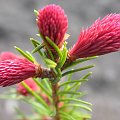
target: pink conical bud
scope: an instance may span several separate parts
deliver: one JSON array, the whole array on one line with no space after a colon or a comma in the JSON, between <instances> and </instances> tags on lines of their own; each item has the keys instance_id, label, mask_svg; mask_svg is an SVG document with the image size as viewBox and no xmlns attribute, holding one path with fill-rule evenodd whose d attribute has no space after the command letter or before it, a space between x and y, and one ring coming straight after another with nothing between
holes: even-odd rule
<instances>
[{"instance_id":1,"label":"pink conical bud","mask_svg":"<svg viewBox=\"0 0 120 120\"><path fill-rule=\"evenodd\" d=\"M39 10L39 13L37 19L37 23L39 30L39 31L44 37L45 38L46 36L50 38L53 42L61 48L64 41L64 37L68 27L68 20L66 15L65 14L63 9L58 5L51 4L46 6L43 9Z\"/></svg>"},{"instance_id":2,"label":"pink conical bud","mask_svg":"<svg viewBox=\"0 0 120 120\"><path fill-rule=\"evenodd\" d=\"M100 19L96 20L94 24L92 26L85 30L82 30L78 39L74 46L69 50L68 55L70 58L70 59L74 60L78 58L88 57L92 56L101 55L117 51L120 49L120 14L111 14L109 15L108 15L101 20Z\"/></svg>"},{"instance_id":3,"label":"pink conical bud","mask_svg":"<svg viewBox=\"0 0 120 120\"><path fill-rule=\"evenodd\" d=\"M36 74L36 65L29 61L25 59L16 59L12 60L5 60L0 62L0 86L4 86L3 87L12 85L20 82L30 77L34 77Z\"/></svg>"},{"instance_id":4,"label":"pink conical bud","mask_svg":"<svg viewBox=\"0 0 120 120\"><path fill-rule=\"evenodd\" d=\"M33 90L34 92L38 92L40 89L38 85L36 84L32 78L29 78L23 81L31 88L29 89ZM17 92L22 95L25 96L29 95L30 94L28 90L20 83L18 84L17 85Z\"/></svg>"}]
</instances>

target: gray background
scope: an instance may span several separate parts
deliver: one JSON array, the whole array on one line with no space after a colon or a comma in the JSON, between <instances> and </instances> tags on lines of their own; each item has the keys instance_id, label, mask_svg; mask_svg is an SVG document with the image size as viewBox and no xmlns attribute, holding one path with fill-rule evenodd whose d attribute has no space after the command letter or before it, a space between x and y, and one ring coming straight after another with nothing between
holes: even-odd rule
<instances>
[{"instance_id":1,"label":"gray background","mask_svg":"<svg viewBox=\"0 0 120 120\"><path fill-rule=\"evenodd\" d=\"M29 39L30 37L34 37L37 32L37 27L35 23L35 15L34 17L33 9L38 9L49 3L55 3L60 5L64 8L69 20L69 26L68 33L71 35L69 40L69 44L67 45L71 46L76 41L82 27L86 27L91 25L98 17L102 17L110 13L119 13L120 11L120 0L0 0L0 52L5 51L12 51L16 53L17 53L13 47L15 45L20 47L25 50L32 50L32 48ZM89 62L87 62L87 64L91 63L95 63L96 67L92 69L93 73L92 77L90 79L89 83L86 83L83 88L89 92L88 97L87 95L86 100L91 102L93 105L93 116L92 120L119 120L120 118L120 62L120 55L118 51L117 53L107 54L109 55L102 56L96 60ZM6 100L0 100L0 120L14 120L14 111L13 107L16 106L20 106L20 103L16 101ZM0 94L4 91L8 91L8 88L0 88ZM78 77L78 73L76 76Z\"/></svg>"}]
</instances>

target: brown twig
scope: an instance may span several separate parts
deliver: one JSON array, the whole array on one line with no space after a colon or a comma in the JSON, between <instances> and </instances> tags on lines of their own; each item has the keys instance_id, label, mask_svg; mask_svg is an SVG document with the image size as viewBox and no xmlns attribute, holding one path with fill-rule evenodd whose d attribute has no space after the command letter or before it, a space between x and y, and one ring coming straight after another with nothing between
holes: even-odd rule
<instances>
[{"instance_id":1,"label":"brown twig","mask_svg":"<svg viewBox=\"0 0 120 120\"><path fill-rule=\"evenodd\" d=\"M56 84L52 84L52 93L53 103L56 109L56 114L53 119L54 120L60 120L59 111L59 98L57 94L58 90L59 90L59 86L57 82Z\"/></svg>"},{"instance_id":2,"label":"brown twig","mask_svg":"<svg viewBox=\"0 0 120 120\"><path fill-rule=\"evenodd\" d=\"M50 78L48 79L55 78L56 77L55 73L51 70L47 68L43 68L41 65L37 65L36 68L36 72L35 70L36 73L34 77L45 78Z\"/></svg>"}]
</instances>

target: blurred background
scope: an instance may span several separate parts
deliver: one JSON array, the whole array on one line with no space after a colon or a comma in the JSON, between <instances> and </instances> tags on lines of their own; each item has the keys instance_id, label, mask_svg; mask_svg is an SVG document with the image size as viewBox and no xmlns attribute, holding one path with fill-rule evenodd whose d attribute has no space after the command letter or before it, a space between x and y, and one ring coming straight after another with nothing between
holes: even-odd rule
<instances>
[{"instance_id":1,"label":"blurred background","mask_svg":"<svg viewBox=\"0 0 120 120\"><path fill-rule=\"evenodd\" d=\"M77 39L82 27L86 28L86 27L91 25L98 17L103 17L108 14L113 13L119 13L120 11L120 0L0 0L0 52L5 51L11 51L15 53L17 53L13 47L15 45L25 50L32 50L32 46L30 43L29 38L32 37L36 38L35 34L37 33L37 27L35 21L35 17L33 11L35 9L39 9L44 6L51 3L55 3L60 5L64 8L69 20L69 26L68 33L72 36L70 36L68 45L69 47L74 44ZM93 104L93 113L92 111L93 116L92 120L119 120L120 118L120 62L120 52L116 52L118 53L114 53L103 56L95 60L88 62L87 63L87 64L91 63L95 63L96 67L92 69L93 74L90 79L89 83L84 84L84 85L83 89L87 90L89 94L87 96L85 99ZM23 107L25 111L28 111L28 106L22 106L22 104L17 101L7 100L0 100L0 120L15 120L15 114L14 107L21 106ZM3 91L6 91L10 88L0 88L0 93L1 95ZM76 73L76 77L80 76Z\"/></svg>"}]
</instances>

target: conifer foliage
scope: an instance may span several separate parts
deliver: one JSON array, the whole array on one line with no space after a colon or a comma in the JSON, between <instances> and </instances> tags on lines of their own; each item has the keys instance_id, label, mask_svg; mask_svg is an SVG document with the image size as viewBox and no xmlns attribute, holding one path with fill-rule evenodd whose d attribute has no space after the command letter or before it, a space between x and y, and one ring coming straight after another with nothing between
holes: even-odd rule
<instances>
[{"instance_id":1,"label":"conifer foliage","mask_svg":"<svg viewBox=\"0 0 120 120\"><path fill-rule=\"evenodd\" d=\"M87 120L91 118L90 112L92 111L91 107L91 103L84 101L83 98L86 94L86 93L80 90L81 85L88 81L91 72L87 72L95 65L89 65L81 67L76 68L76 65L81 64L89 60L97 58L96 54L97 55L102 55L120 50L120 14L111 14L106 16L102 19L96 20L94 24L85 30L82 30L77 41L70 50L68 49L66 39L68 39L67 29L68 27L68 20L63 9L58 5L50 4L37 11L38 10L34 10L36 17L36 21L38 28L37 40L33 38L29 38L34 48L31 52L25 51L25 52L19 48L15 46L15 49L21 54L18 56L13 53L9 52L4 52L0 54L0 86L4 87L14 85L16 84L16 88L11 88L10 92L0 95L0 98L8 99L12 99L23 100L31 106L33 110L33 115L26 115L16 107L17 117L20 120ZM85 75L78 79L73 79L74 73L80 72L87 70ZM36 53L44 63L44 67L32 56ZM39 42L41 38L42 42Z\"/></svg>"}]
</instances>

